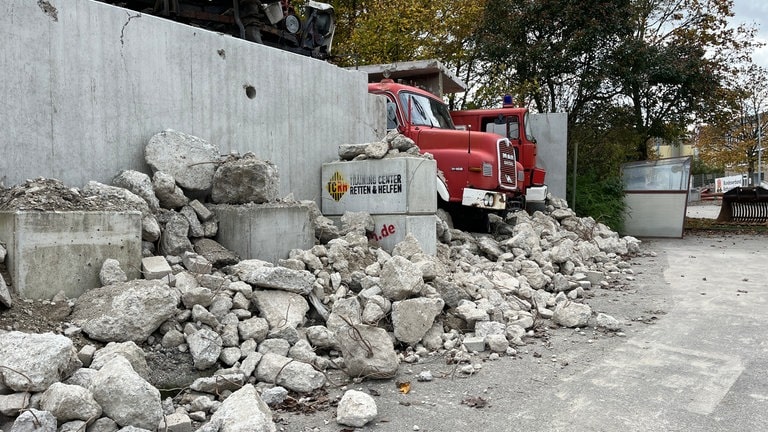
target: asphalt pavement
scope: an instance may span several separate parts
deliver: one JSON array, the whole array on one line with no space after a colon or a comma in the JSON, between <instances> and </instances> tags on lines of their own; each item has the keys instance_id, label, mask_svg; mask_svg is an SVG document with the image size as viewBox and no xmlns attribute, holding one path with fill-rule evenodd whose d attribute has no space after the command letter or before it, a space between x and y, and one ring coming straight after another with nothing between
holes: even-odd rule
<instances>
[{"instance_id":1,"label":"asphalt pavement","mask_svg":"<svg viewBox=\"0 0 768 432\"><path fill-rule=\"evenodd\" d=\"M667 261L656 270L662 272L664 286L648 288L662 291L657 294L666 306L656 323L628 336L624 342L612 347L598 363L577 373L557 386L552 401L561 408L553 412L549 430L597 431L753 431L768 430L768 340L767 237L734 236L716 237L688 236L681 240L654 240L649 246L658 251ZM533 430L548 430L546 426Z\"/></svg>"},{"instance_id":2,"label":"asphalt pavement","mask_svg":"<svg viewBox=\"0 0 768 432\"><path fill-rule=\"evenodd\" d=\"M438 355L414 365L402 364L400 376L393 380L365 382L332 389L331 396L350 388L375 393L380 416L360 431L603 431L608 432L655 431L768 431L768 240L766 236L719 234L711 235L687 235L682 239L656 239L643 241L643 249L651 253L631 260L635 278L620 290L594 290L588 302L594 310L610 314L626 323L619 335L592 329L553 329L543 338L529 338L526 346L519 347L519 355L488 362L486 353L474 359L484 367L472 377L462 377ZM341 431L332 408L309 416L278 412L279 428L285 431ZM427 369L436 377L433 382L416 382L416 374ZM412 381L411 393L399 393L395 381Z\"/></svg>"}]
</instances>

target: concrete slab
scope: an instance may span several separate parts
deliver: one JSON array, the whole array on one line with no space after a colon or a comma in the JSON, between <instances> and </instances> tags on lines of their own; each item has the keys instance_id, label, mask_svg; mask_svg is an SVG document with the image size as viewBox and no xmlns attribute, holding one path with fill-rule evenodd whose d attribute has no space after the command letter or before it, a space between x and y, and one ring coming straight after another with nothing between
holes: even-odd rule
<instances>
[{"instance_id":1,"label":"concrete slab","mask_svg":"<svg viewBox=\"0 0 768 432\"><path fill-rule=\"evenodd\" d=\"M307 205L278 203L274 204L216 205L208 206L216 215L219 221L219 228L216 240L223 246L239 255L241 259L259 259L274 263L281 259L287 258L291 249L310 249L315 243L314 230L310 216L310 209Z\"/></svg>"},{"instance_id":2,"label":"concrete slab","mask_svg":"<svg viewBox=\"0 0 768 432\"><path fill-rule=\"evenodd\" d=\"M50 299L62 290L68 298L75 298L90 289L100 286L99 273L104 260L111 258L118 260L129 279L140 277L141 257L141 214L136 212L84 211L56 212L21 211L0 211L0 241L5 242L8 253L6 260L7 268L11 276L14 289L21 298L34 299Z\"/></svg>"},{"instance_id":3,"label":"concrete slab","mask_svg":"<svg viewBox=\"0 0 768 432\"><path fill-rule=\"evenodd\" d=\"M373 214L435 214L437 207L436 174L436 161L421 157L404 157L376 160L350 161L340 161L322 164L322 189L321 193L322 211L326 216L341 215L348 211L363 211Z\"/></svg>"}]
</instances>

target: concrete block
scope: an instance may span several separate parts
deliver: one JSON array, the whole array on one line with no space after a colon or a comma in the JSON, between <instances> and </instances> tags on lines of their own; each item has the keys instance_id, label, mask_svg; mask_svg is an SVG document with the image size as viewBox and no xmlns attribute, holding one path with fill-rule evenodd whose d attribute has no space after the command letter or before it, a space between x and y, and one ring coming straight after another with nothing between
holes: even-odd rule
<instances>
[{"instance_id":1,"label":"concrete block","mask_svg":"<svg viewBox=\"0 0 768 432\"><path fill-rule=\"evenodd\" d=\"M161 279L172 273L172 269L170 265L163 256L154 256L150 257L142 258L142 273L145 279L152 280Z\"/></svg>"},{"instance_id":2,"label":"concrete block","mask_svg":"<svg viewBox=\"0 0 768 432\"><path fill-rule=\"evenodd\" d=\"M372 215L375 225L374 238L382 249L391 252L398 243L404 240L407 234L412 234L418 241L422 249L426 254L435 255L437 247L436 222L436 216L432 215L424 215L420 216L408 215Z\"/></svg>"},{"instance_id":3,"label":"concrete block","mask_svg":"<svg viewBox=\"0 0 768 432\"><path fill-rule=\"evenodd\" d=\"M170 432L192 432L193 429L190 417L186 414L182 412L176 412L172 414L164 416L160 423L159 430Z\"/></svg>"},{"instance_id":4,"label":"concrete block","mask_svg":"<svg viewBox=\"0 0 768 432\"><path fill-rule=\"evenodd\" d=\"M590 287L599 285L603 281L607 279L604 273L599 271L594 271L588 270L590 271L585 271L586 280L590 282Z\"/></svg>"},{"instance_id":5,"label":"concrete block","mask_svg":"<svg viewBox=\"0 0 768 432\"><path fill-rule=\"evenodd\" d=\"M315 244L314 229L311 219L309 206L299 204L270 203L266 204L222 205L208 206L216 215L219 221L219 229L216 239L221 245L234 252L243 259L259 259L273 263L286 258L292 249L309 249Z\"/></svg>"},{"instance_id":6,"label":"concrete block","mask_svg":"<svg viewBox=\"0 0 768 432\"><path fill-rule=\"evenodd\" d=\"M417 239L423 251L430 255L435 255L437 248L436 221L436 215L410 215L396 214L392 215L380 214L371 215L374 220L374 233L372 239L383 249L391 253L396 245L405 239L406 235L410 233ZM329 217L337 226L341 227L340 216L331 216Z\"/></svg>"},{"instance_id":7,"label":"concrete block","mask_svg":"<svg viewBox=\"0 0 768 432\"><path fill-rule=\"evenodd\" d=\"M209 221L213 217L213 213L198 200L191 200L189 205L195 212L199 218L202 222Z\"/></svg>"},{"instance_id":8,"label":"concrete block","mask_svg":"<svg viewBox=\"0 0 768 432\"><path fill-rule=\"evenodd\" d=\"M463 341L463 344L467 351L472 352L474 351L481 352L485 351L485 338L481 336L466 336Z\"/></svg>"},{"instance_id":9,"label":"concrete block","mask_svg":"<svg viewBox=\"0 0 768 432\"><path fill-rule=\"evenodd\" d=\"M341 161L323 164L321 180L322 188L321 194L322 210L326 216L341 215L347 211L363 211L373 214L435 214L437 207L436 172L436 164L434 160L416 157L401 157L388 159L353 161Z\"/></svg>"},{"instance_id":10,"label":"concrete block","mask_svg":"<svg viewBox=\"0 0 768 432\"><path fill-rule=\"evenodd\" d=\"M15 289L20 297L31 299L50 299L61 290L69 298L76 298L87 290L101 286L99 275L103 262L109 257L118 260L129 279L138 279L141 260L141 214L137 212L89 211L54 212L26 211L2 211L0 215L0 241L4 242L8 251L6 262Z\"/></svg>"},{"instance_id":11,"label":"concrete block","mask_svg":"<svg viewBox=\"0 0 768 432\"><path fill-rule=\"evenodd\" d=\"M183 264L186 269L193 273L200 274L210 274L212 270L212 263L202 256L190 252L186 252L182 257Z\"/></svg>"}]
</instances>

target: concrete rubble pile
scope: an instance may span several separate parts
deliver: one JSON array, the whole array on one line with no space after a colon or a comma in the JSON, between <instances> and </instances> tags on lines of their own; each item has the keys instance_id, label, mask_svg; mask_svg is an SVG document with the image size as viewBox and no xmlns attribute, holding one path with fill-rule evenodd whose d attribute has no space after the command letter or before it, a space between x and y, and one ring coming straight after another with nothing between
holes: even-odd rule
<instances>
[{"instance_id":1,"label":"concrete rubble pile","mask_svg":"<svg viewBox=\"0 0 768 432\"><path fill-rule=\"evenodd\" d=\"M100 275L103 286L70 301L73 310L61 334L28 334L0 329L0 430L89 431L276 431L272 410L292 395L311 393L332 385L328 374L342 372L352 381L393 378L402 363L417 363L429 356L442 355L467 376L479 372L481 360L516 356L542 326L578 327L591 326L620 331L622 322L608 315L594 313L584 301L590 290L623 284L633 273L624 257L640 253L638 239L621 236L591 218L578 218L562 199L550 198L547 213L515 213L508 221L494 220L495 234L471 234L449 228L446 222L435 218L439 241L436 256L427 255L410 235L389 254L368 240L374 223L367 213L346 213L338 229L318 211L314 212L317 242L310 250L293 250L288 258L272 263L254 259L241 260L211 239L216 233L216 219L199 200L212 190L215 203L236 203L277 200L277 169L252 155L230 156L216 165L217 150L202 140L166 130L151 140L145 152L154 177L133 171L120 173L112 186L89 184L81 194L117 197L131 203L144 214L144 279L128 280L117 261L105 260ZM351 390L339 400L337 423L358 428L377 418L376 404L369 395ZM171 373L163 377L147 359L180 356L187 363L168 366ZM96 342L77 349L67 336L81 333ZM394 150L391 135L381 149L362 148L380 158ZM185 388L174 397L162 398L159 389ZM0 310L11 303L0 282ZM185 163L172 162L184 153Z\"/></svg>"}]
</instances>

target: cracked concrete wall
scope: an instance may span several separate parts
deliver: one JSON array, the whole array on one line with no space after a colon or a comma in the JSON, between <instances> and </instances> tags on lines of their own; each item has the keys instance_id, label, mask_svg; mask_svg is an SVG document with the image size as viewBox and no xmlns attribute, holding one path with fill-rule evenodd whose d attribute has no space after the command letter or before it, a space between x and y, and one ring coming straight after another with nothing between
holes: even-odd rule
<instances>
[{"instance_id":1,"label":"cracked concrete wall","mask_svg":"<svg viewBox=\"0 0 768 432\"><path fill-rule=\"evenodd\" d=\"M217 143L223 153L252 151L260 158L273 161L280 171L281 197L292 191L297 199L319 199L320 164L337 159L337 145L373 141L378 129L383 130L383 105L368 96L365 73L345 70L325 62L90 0L3 0L0 4L0 90L3 97L0 101L0 181L7 187L37 176L57 178L72 186L80 187L90 180L107 182L122 169L135 169L150 173L143 159L143 148L154 133L171 128Z\"/></svg>"}]
</instances>

